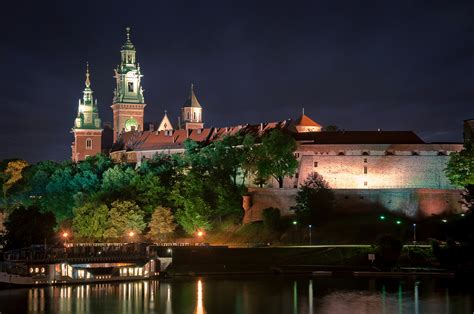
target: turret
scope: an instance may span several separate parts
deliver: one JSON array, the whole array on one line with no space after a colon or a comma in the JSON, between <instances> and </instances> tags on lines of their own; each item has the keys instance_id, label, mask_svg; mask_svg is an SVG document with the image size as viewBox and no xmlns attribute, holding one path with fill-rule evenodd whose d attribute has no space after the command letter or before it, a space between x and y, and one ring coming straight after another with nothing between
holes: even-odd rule
<instances>
[{"instance_id":1,"label":"turret","mask_svg":"<svg viewBox=\"0 0 474 314\"><path fill-rule=\"evenodd\" d=\"M181 120L184 125L185 129L201 129L204 127L204 123L202 121L202 108L195 94L194 90L194 86L195 85L191 84L190 94L183 106L181 110Z\"/></svg>"}]
</instances>

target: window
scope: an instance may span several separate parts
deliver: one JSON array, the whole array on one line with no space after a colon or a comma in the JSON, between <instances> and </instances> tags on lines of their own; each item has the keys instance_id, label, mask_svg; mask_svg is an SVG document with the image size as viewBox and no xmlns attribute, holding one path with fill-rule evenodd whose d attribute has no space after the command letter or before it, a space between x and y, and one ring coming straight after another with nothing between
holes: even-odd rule
<instances>
[{"instance_id":1,"label":"window","mask_svg":"<svg viewBox=\"0 0 474 314\"><path fill-rule=\"evenodd\" d=\"M367 163L367 158L364 158L364 163Z\"/></svg>"},{"instance_id":2,"label":"window","mask_svg":"<svg viewBox=\"0 0 474 314\"><path fill-rule=\"evenodd\" d=\"M338 154L339 156L343 156L346 154L343 152L339 152Z\"/></svg>"},{"instance_id":3,"label":"window","mask_svg":"<svg viewBox=\"0 0 474 314\"><path fill-rule=\"evenodd\" d=\"M365 156L369 155L369 152L365 151L361 154Z\"/></svg>"},{"instance_id":4,"label":"window","mask_svg":"<svg viewBox=\"0 0 474 314\"><path fill-rule=\"evenodd\" d=\"M416 151L413 151L412 154L413 156L417 156L420 154Z\"/></svg>"},{"instance_id":5,"label":"window","mask_svg":"<svg viewBox=\"0 0 474 314\"><path fill-rule=\"evenodd\" d=\"M314 163L314 167L318 167L318 162L316 160Z\"/></svg>"},{"instance_id":6,"label":"window","mask_svg":"<svg viewBox=\"0 0 474 314\"><path fill-rule=\"evenodd\" d=\"M386 150L385 155L390 156L395 154L391 151L387 151Z\"/></svg>"},{"instance_id":7,"label":"window","mask_svg":"<svg viewBox=\"0 0 474 314\"><path fill-rule=\"evenodd\" d=\"M129 92L133 92L134 90L133 82L128 82L128 90Z\"/></svg>"},{"instance_id":8,"label":"window","mask_svg":"<svg viewBox=\"0 0 474 314\"><path fill-rule=\"evenodd\" d=\"M364 166L364 174L367 174L367 166Z\"/></svg>"},{"instance_id":9,"label":"window","mask_svg":"<svg viewBox=\"0 0 474 314\"><path fill-rule=\"evenodd\" d=\"M295 176L296 179L300 178L299 177L299 173L296 173Z\"/></svg>"},{"instance_id":10,"label":"window","mask_svg":"<svg viewBox=\"0 0 474 314\"><path fill-rule=\"evenodd\" d=\"M187 120L190 120L190 112L187 112Z\"/></svg>"},{"instance_id":11,"label":"window","mask_svg":"<svg viewBox=\"0 0 474 314\"><path fill-rule=\"evenodd\" d=\"M193 119L196 120L196 112L193 112Z\"/></svg>"},{"instance_id":12,"label":"window","mask_svg":"<svg viewBox=\"0 0 474 314\"><path fill-rule=\"evenodd\" d=\"M300 154L298 153L294 153L295 158L299 158L300 156Z\"/></svg>"},{"instance_id":13,"label":"window","mask_svg":"<svg viewBox=\"0 0 474 314\"><path fill-rule=\"evenodd\" d=\"M92 139L88 138L86 140L86 148L87 150L91 150L92 148Z\"/></svg>"},{"instance_id":14,"label":"window","mask_svg":"<svg viewBox=\"0 0 474 314\"><path fill-rule=\"evenodd\" d=\"M439 151L438 154L438 156L443 156L447 155L446 152L442 151Z\"/></svg>"},{"instance_id":15,"label":"window","mask_svg":"<svg viewBox=\"0 0 474 314\"><path fill-rule=\"evenodd\" d=\"M366 181L364 181L364 186L368 186L368 182Z\"/></svg>"}]
</instances>

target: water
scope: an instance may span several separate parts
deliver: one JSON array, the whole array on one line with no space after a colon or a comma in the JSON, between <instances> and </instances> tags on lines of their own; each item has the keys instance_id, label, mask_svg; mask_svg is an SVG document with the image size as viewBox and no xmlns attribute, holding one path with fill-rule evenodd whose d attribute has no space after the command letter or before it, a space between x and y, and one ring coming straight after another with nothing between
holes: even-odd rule
<instances>
[{"instance_id":1,"label":"water","mask_svg":"<svg viewBox=\"0 0 474 314\"><path fill-rule=\"evenodd\" d=\"M234 278L189 278L160 281L146 281L111 284L93 284L78 286L65 286L0 290L0 314L13 313L175 313L216 313L220 314L243 313L414 313L474 313L474 290L468 285L461 284L451 279L396 280L392 279L382 279L314 277L257 276Z\"/></svg>"}]
</instances>

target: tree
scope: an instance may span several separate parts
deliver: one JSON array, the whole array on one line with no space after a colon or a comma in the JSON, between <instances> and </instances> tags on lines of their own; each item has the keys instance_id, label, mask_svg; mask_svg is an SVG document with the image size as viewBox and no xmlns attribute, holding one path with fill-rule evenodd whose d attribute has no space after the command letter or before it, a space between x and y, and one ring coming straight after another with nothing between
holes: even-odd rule
<instances>
[{"instance_id":1,"label":"tree","mask_svg":"<svg viewBox=\"0 0 474 314\"><path fill-rule=\"evenodd\" d=\"M27 166L28 168L28 164L26 161L22 160L15 160L9 162L4 172L6 180L3 184L3 191L4 195L6 195L9 189L16 183L22 179L22 175L23 171Z\"/></svg>"},{"instance_id":2,"label":"tree","mask_svg":"<svg viewBox=\"0 0 474 314\"><path fill-rule=\"evenodd\" d=\"M178 209L176 213L176 220L183 228L188 234L193 234L199 230L210 230L212 226L211 220L212 214L211 208L206 203L202 198L198 197L191 200L185 200L181 208Z\"/></svg>"},{"instance_id":3,"label":"tree","mask_svg":"<svg viewBox=\"0 0 474 314\"><path fill-rule=\"evenodd\" d=\"M51 213L41 213L38 207L32 206L28 208L21 206L8 215L7 221L5 223L6 235L5 233L6 247L7 249L11 249L25 247L34 244L42 244L46 241L51 242L54 237L54 229L56 222L54 215Z\"/></svg>"},{"instance_id":4,"label":"tree","mask_svg":"<svg viewBox=\"0 0 474 314\"><path fill-rule=\"evenodd\" d=\"M266 228L271 231L275 231L279 228L280 222L280 218L281 216L280 211L278 208L274 208L270 207L263 210L263 223Z\"/></svg>"},{"instance_id":5,"label":"tree","mask_svg":"<svg viewBox=\"0 0 474 314\"><path fill-rule=\"evenodd\" d=\"M158 206L153 212L151 219L148 225L149 231L147 235L151 240L156 241L162 241L165 237L174 232L176 225L174 222L174 218L170 208Z\"/></svg>"},{"instance_id":6,"label":"tree","mask_svg":"<svg viewBox=\"0 0 474 314\"><path fill-rule=\"evenodd\" d=\"M127 232L132 231L137 232L141 232L145 229L146 225L144 221L144 213L134 201L116 201L112 203L108 213L108 228L104 232L104 238L119 238L124 236Z\"/></svg>"},{"instance_id":7,"label":"tree","mask_svg":"<svg viewBox=\"0 0 474 314\"><path fill-rule=\"evenodd\" d=\"M459 152L451 153L445 172L450 181L455 185L464 187L465 190L463 194L463 202L465 207L470 210L474 210L474 193L473 195L474 187L474 146L467 144L463 150Z\"/></svg>"},{"instance_id":8,"label":"tree","mask_svg":"<svg viewBox=\"0 0 474 314\"><path fill-rule=\"evenodd\" d=\"M382 235L377 238L376 242L376 246L377 260L382 266L390 267L395 265L399 258L403 247L403 244L401 240L391 235Z\"/></svg>"},{"instance_id":9,"label":"tree","mask_svg":"<svg viewBox=\"0 0 474 314\"><path fill-rule=\"evenodd\" d=\"M109 219L109 208L104 204L98 204L94 202L90 202L73 209L74 216L72 226L75 235L82 240L91 241L101 241L105 240L105 232L109 227L110 222Z\"/></svg>"},{"instance_id":10,"label":"tree","mask_svg":"<svg viewBox=\"0 0 474 314\"><path fill-rule=\"evenodd\" d=\"M283 187L283 180L285 176L293 175L296 171L298 164L293 154L296 149L296 143L294 139L279 129L275 129L262 138L262 144L256 147L256 152L258 157L257 166L258 177L263 178L273 176L277 181L279 185L279 189Z\"/></svg>"},{"instance_id":11,"label":"tree","mask_svg":"<svg viewBox=\"0 0 474 314\"><path fill-rule=\"evenodd\" d=\"M340 131L340 128L338 126L334 125L327 125L322 128L322 131L329 132L335 132Z\"/></svg>"},{"instance_id":12,"label":"tree","mask_svg":"<svg viewBox=\"0 0 474 314\"><path fill-rule=\"evenodd\" d=\"M302 219L315 224L324 221L332 210L334 206L335 197L333 192L330 188L328 183L324 180L322 176L315 172L313 172L308 177L303 184L298 190L296 197L296 204L295 208L297 213Z\"/></svg>"}]
</instances>

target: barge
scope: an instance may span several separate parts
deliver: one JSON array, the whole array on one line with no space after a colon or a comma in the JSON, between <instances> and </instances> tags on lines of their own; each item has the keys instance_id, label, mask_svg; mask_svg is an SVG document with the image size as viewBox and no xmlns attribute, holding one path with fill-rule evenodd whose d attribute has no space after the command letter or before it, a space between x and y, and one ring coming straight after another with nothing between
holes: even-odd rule
<instances>
[{"instance_id":1,"label":"barge","mask_svg":"<svg viewBox=\"0 0 474 314\"><path fill-rule=\"evenodd\" d=\"M73 243L60 247L33 246L28 248L4 252L4 260L0 265L0 285L15 286L25 286L75 284L139 280L156 278L161 275L172 262L172 247L167 247L137 243L126 244L122 243Z\"/></svg>"}]
</instances>

